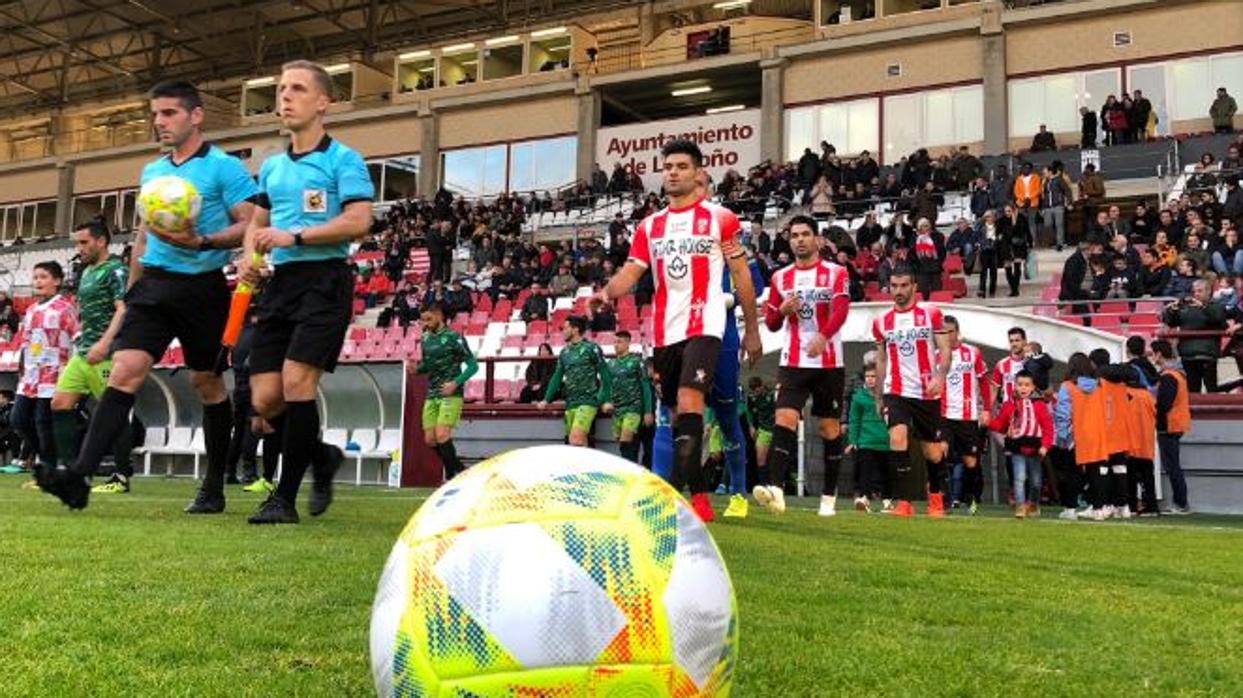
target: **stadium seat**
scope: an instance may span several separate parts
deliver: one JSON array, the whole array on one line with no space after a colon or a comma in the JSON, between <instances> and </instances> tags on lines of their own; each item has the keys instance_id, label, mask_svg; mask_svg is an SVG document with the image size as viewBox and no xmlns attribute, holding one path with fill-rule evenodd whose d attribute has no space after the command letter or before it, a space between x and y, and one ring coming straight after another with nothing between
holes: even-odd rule
<instances>
[{"instance_id":1,"label":"stadium seat","mask_svg":"<svg viewBox=\"0 0 1243 698\"><path fill-rule=\"evenodd\" d=\"M482 337L486 332L489 324L485 322L483 323L475 324L473 323L467 326L465 334L469 337Z\"/></svg>"},{"instance_id":2,"label":"stadium seat","mask_svg":"<svg viewBox=\"0 0 1243 698\"><path fill-rule=\"evenodd\" d=\"M194 462L194 474L197 479L198 473L200 452L195 447L196 443L201 447L203 443L201 429L197 430L187 427L172 427L168 432L168 439L163 445L147 448L144 453L144 473L150 473L152 455L192 455Z\"/></svg>"},{"instance_id":3,"label":"stadium seat","mask_svg":"<svg viewBox=\"0 0 1243 698\"><path fill-rule=\"evenodd\" d=\"M502 348L514 348L521 349L527 340L528 339L520 335L511 335L505 337L502 343Z\"/></svg>"},{"instance_id":4,"label":"stadium seat","mask_svg":"<svg viewBox=\"0 0 1243 698\"><path fill-rule=\"evenodd\" d=\"M347 337L348 340L359 341L365 339L367 335L367 328L355 325L350 327Z\"/></svg>"},{"instance_id":5,"label":"stadium seat","mask_svg":"<svg viewBox=\"0 0 1243 698\"><path fill-rule=\"evenodd\" d=\"M531 337L533 336L542 338L548 334L548 322L543 320L535 320L528 324L526 336Z\"/></svg>"},{"instance_id":6,"label":"stadium seat","mask_svg":"<svg viewBox=\"0 0 1243 698\"><path fill-rule=\"evenodd\" d=\"M945 290L940 291L933 291L930 295L930 302L944 304L952 303L955 299L955 295L953 291Z\"/></svg>"},{"instance_id":7,"label":"stadium seat","mask_svg":"<svg viewBox=\"0 0 1243 698\"><path fill-rule=\"evenodd\" d=\"M1123 326L1122 317L1118 315L1097 315L1092 317L1092 328L1100 330L1120 334L1123 330Z\"/></svg>"},{"instance_id":8,"label":"stadium seat","mask_svg":"<svg viewBox=\"0 0 1243 698\"><path fill-rule=\"evenodd\" d=\"M134 451L144 457L144 476L150 476L150 457L146 454L153 449L157 449L161 448L165 445L167 436L167 430L163 427L147 427L145 431L144 440L142 444Z\"/></svg>"},{"instance_id":9,"label":"stadium seat","mask_svg":"<svg viewBox=\"0 0 1243 698\"><path fill-rule=\"evenodd\" d=\"M960 274L964 271L963 258L959 255L948 255L945 260L943 267L943 272L951 274Z\"/></svg>"},{"instance_id":10,"label":"stadium seat","mask_svg":"<svg viewBox=\"0 0 1243 698\"><path fill-rule=\"evenodd\" d=\"M1121 316L1129 314L1131 311L1129 303L1125 302L1111 302L1107 301L1102 303L1097 307L1096 312L1102 314L1112 314L1120 317Z\"/></svg>"},{"instance_id":11,"label":"stadium seat","mask_svg":"<svg viewBox=\"0 0 1243 698\"><path fill-rule=\"evenodd\" d=\"M951 292L955 298L967 297L968 293L967 281L964 277L956 276L949 279L945 286L945 290Z\"/></svg>"},{"instance_id":12,"label":"stadium seat","mask_svg":"<svg viewBox=\"0 0 1243 698\"><path fill-rule=\"evenodd\" d=\"M468 403L481 402L484 398L485 382L482 380L470 380L465 384L464 397L464 401Z\"/></svg>"}]
</instances>

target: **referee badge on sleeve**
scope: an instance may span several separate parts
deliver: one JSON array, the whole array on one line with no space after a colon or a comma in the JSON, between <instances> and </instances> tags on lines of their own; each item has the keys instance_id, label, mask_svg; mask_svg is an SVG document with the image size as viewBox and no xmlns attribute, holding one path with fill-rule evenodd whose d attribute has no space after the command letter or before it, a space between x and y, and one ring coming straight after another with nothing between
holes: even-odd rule
<instances>
[{"instance_id":1,"label":"referee badge on sleeve","mask_svg":"<svg viewBox=\"0 0 1243 698\"><path fill-rule=\"evenodd\" d=\"M303 192L303 213L327 213L327 206L326 191L323 189L305 189Z\"/></svg>"}]
</instances>

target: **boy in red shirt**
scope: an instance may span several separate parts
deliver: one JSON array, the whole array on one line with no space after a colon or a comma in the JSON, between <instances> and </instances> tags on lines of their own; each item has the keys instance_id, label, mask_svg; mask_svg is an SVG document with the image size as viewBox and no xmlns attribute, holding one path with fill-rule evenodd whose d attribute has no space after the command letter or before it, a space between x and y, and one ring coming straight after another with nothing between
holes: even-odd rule
<instances>
[{"instance_id":1,"label":"boy in red shirt","mask_svg":"<svg viewBox=\"0 0 1243 698\"><path fill-rule=\"evenodd\" d=\"M1004 402L997 416L989 426L992 431L1004 434L1006 451L1013 454L1013 484L1017 518L1024 518L1029 515L1039 517L1039 500L1042 482L1042 460L1054 442L1054 428L1047 405L1036 391L1034 377L1029 371L1021 370L1016 374L1014 395ZM1030 477L1036 493L1034 501L1029 504L1026 499L1027 482Z\"/></svg>"}]
</instances>

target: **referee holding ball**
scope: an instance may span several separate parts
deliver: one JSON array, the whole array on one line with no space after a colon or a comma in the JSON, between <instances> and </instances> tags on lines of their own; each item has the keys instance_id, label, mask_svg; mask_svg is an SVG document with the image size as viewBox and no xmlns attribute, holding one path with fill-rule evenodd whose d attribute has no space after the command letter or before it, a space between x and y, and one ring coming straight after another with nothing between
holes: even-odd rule
<instances>
[{"instance_id":1,"label":"referee holding ball","mask_svg":"<svg viewBox=\"0 0 1243 698\"><path fill-rule=\"evenodd\" d=\"M275 272L261 297L250 360L253 403L257 414L282 433L283 472L278 487L248 521L253 524L298 523L295 499L306 469L316 464L308 512L317 517L325 511L332 500L332 479L342 459L325 454L328 448L320 440L320 420L315 398L321 374L334 370L352 315L353 274L347 262L350 241L370 232L374 188L361 155L327 136L322 122L332 98L331 76L320 66L307 60L284 64L278 85L278 116L292 139L287 151L269 158L260 169L258 207L247 232L240 270L244 279L257 280L257 271L251 264L252 252L270 253Z\"/></svg>"},{"instance_id":2,"label":"referee holding ball","mask_svg":"<svg viewBox=\"0 0 1243 698\"><path fill-rule=\"evenodd\" d=\"M124 317L112 345L112 368L75 463L69 468L57 468L41 486L73 509L86 508L90 492L89 480L123 431L128 431L135 396L153 366L175 338L180 340L193 384L203 404L202 424L209 468L196 498L184 511L194 514L220 513L224 510L223 477L232 421L231 408L222 378L213 371L229 309L229 290L222 270L230 258L229 249L238 247L255 209L258 188L240 160L204 140L201 130L204 112L198 89L186 82L165 82L152 89L150 97L153 131L162 145L171 147L171 153L145 165L140 179L143 183L160 176L178 176L192 183L202 197L198 218L180 231L143 230L136 236Z\"/></svg>"}]
</instances>

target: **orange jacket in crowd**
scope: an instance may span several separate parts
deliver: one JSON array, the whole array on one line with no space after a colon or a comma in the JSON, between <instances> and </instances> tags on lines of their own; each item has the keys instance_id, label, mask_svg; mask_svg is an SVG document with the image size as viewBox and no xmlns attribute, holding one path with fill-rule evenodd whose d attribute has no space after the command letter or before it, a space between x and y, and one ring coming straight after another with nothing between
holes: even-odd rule
<instances>
[{"instance_id":1,"label":"orange jacket in crowd","mask_svg":"<svg viewBox=\"0 0 1243 698\"><path fill-rule=\"evenodd\" d=\"M1025 176L1021 174L1016 178L1014 188L1014 195L1016 206L1021 207L1029 205L1033 208L1038 208L1039 204L1041 188L1041 182L1040 178L1037 174L1033 173Z\"/></svg>"}]
</instances>

